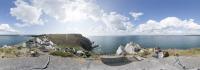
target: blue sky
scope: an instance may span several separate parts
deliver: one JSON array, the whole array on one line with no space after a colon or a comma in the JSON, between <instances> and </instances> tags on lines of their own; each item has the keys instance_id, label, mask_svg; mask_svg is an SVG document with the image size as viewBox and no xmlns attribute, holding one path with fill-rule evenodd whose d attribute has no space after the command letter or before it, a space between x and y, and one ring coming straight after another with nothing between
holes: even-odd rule
<instances>
[{"instance_id":1,"label":"blue sky","mask_svg":"<svg viewBox=\"0 0 200 70\"><path fill-rule=\"evenodd\" d=\"M15 21L15 18L13 17L9 14L10 12L10 8L13 7L14 7L14 0L1 0L0 3L0 16L1 14L0 18L0 22L3 22L8 23L6 22L10 23L14 23L12 22Z\"/></svg>"},{"instance_id":2,"label":"blue sky","mask_svg":"<svg viewBox=\"0 0 200 70\"><path fill-rule=\"evenodd\" d=\"M200 8L200 0L103 0L85 0L81 1L77 0L72 1L62 0L59 1L55 0L42 0L44 1L36 0L0 0L0 34L32 34L55 33L79 33L89 35L130 35L137 34L141 35L146 34L177 34L200 34L200 17L199 13L200 11L199 6Z\"/></svg>"},{"instance_id":3,"label":"blue sky","mask_svg":"<svg viewBox=\"0 0 200 70\"><path fill-rule=\"evenodd\" d=\"M104 8L108 10L117 11L124 15L128 16L130 15L126 12L135 11L143 12L145 15L139 19L142 19L139 21L144 22L150 19L160 20L167 17L173 16L178 17L184 19L188 19L192 18L199 22L200 18L199 11L200 13L200 8L199 10L200 5L200 1L198 0L108 0L104 1L100 0L97 0L97 4L98 4ZM140 24L139 22L138 24Z\"/></svg>"}]
</instances>

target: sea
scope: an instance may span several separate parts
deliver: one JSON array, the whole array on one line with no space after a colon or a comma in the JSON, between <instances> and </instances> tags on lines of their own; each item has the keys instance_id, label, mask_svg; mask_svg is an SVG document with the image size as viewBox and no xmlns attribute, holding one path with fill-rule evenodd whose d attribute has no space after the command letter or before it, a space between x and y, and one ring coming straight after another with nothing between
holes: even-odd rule
<instances>
[{"instance_id":1,"label":"sea","mask_svg":"<svg viewBox=\"0 0 200 70\"><path fill-rule=\"evenodd\" d=\"M16 45L27 41L33 38L34 37L22 35L1 35L0 38L0 47L4 46L5 45Z\"/></svg>"},{"instance_id":2,"label":"sea","mask_svg":"<svg viewBox=\"0 0 200 70\"><path fill-rule=\"evenodd\" d=\"M127 43L132 42L139 44L141 47L146 48L151 48L160 47L162 49L170 49L168 48L175 49L185 49L196 48L200 48L200 36L196 35L136 35L132 36L94 36L88 37L91 41L96 42L94 43L100 46L96 48L95 47L95 52L102 53L107 53L107 54L111 53L115 53L117 49L120 45L125 46Z\"/></svg>"}]
</instances>

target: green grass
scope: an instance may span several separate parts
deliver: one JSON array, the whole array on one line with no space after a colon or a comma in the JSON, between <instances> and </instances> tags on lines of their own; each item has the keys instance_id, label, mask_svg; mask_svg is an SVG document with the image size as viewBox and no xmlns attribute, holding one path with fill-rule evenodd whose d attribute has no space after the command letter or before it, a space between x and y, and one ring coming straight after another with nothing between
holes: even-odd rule
<instances>
[{"instance_id":1,"label":"green grass","mask_svg":"<svg viewBox=\"0 0 200 70\"><path fill-rule=\"evenodd\" d=\"M80 46L76 45L59 45L56 47L61 48L73 48L77 50L83 50Z\"/></svg>"},{"instance_id":2,"label":"green grass","mask_svg":"<svg viewBox=\"0 0 200 70\"><path fill-rule=\"evenodd\" d=\"M0 53L3 53L10 54L14 53L18 50L16 48L0 48Z\"/></svg>"},{"instance_id":3,"label":"green grass","mask_svg":"<svg viewBox=\"0 0 200 70\"><path fill-rule=\"evenodd\" d=\"M61 51L53 51L55 52L51 52L50 55L56 56L67 57L72 57L73 55L73 54Z\"/></svg>"},{"instance_id":4,"label":"green grass","mask_svg":"<svg viewBox=\"0 0 200 70\"><path fill-rule=\"evenodd\" d=\"M57 44L58 45L80 45L80 42L79 44L81 37L82 39L82 35L78 34L49 34L51 35L47 35L49 39L50 40Z\"/></svg>"}]
</instances>

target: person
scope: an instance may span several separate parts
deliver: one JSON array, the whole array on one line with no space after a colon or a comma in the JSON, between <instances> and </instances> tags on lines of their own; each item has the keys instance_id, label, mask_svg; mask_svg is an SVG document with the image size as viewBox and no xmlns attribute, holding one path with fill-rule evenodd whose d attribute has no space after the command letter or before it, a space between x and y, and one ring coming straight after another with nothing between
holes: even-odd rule
<instances>
[{"instance_id":1,"label":"person","mask_svg":"<svg viewBox=\"0 0 200 70\"><path fill-rule=\"evenodd\" d=\"M160 48L161 47L157 47L156 49L155 47L155 55L156 53L155 57L158 58L163 58L164 57L164 53L163 52Z\"/></svg>"},{"instance_id":2,"label":"person","mask_svg":"<svg viewBox=\"0 0 200 70\"><path fill-rule=\"evenodd\" d=\"M158 54L158 58L163 58L164 57L164 53L161 51L159 51Z\"/></svg>"}]
</instances>

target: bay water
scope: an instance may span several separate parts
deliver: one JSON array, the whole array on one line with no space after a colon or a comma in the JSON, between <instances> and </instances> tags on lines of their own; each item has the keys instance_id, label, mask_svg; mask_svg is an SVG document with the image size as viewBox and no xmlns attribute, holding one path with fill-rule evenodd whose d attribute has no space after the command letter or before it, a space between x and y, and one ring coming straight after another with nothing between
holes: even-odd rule
<instances>
[{"instance_id":1,"label":"bay water","mask_svg":"<svg viewBox=\"0 0 200 70\"><path fill-rule=\"evenodd\" d=\"M185 49L196 48L200 48L200 36L195 35L191 36L193 35L136 35L132 36L93 36L89 37L90 40L96 42L94 43L99 45L99 47L94 49L96 50L94 51L101 53L115 53L118 47L121 45L125 46L127 43L132 42L139 44L141 47L146 48L151 48L160 47L162 49L167 49L171 48L180 49Z\"/></svg>"}]
</instances>

